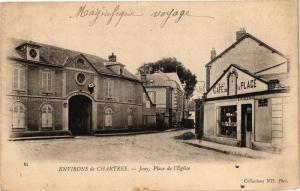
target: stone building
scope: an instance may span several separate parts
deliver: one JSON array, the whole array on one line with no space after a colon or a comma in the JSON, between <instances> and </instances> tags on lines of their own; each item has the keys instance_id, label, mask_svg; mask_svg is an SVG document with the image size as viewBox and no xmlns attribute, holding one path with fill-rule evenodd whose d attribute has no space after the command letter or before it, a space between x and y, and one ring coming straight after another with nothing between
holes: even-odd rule
<instances>
[{"instance_id":1,"label":"stone building","mask_svg":"<svg viewBox=\"0 0 300 191\"><path fill-rule=\"evenodd\" d=\"M228 48L218 55L214 49L211 52L211 61L206 65L207 81L207 92L204 97L203 108L204 113L202 129L198 129L199 134L203 134L203 139L220 143L225 144L258 149L279 149L283 139L285 126L287 125L287 116L289 93L289 74L288 59L281 53L253 36L242 29L236 33L236 41Z\"/></svg>"},{"instance_id":2,"label":"stone building","mask_svg":"<svg viewBox=\"0 0 300 191\"><path fill-rule=\"evenodd\" d=\"M30 41L11 39L9 43L7 67L11 77L7 81L6 93L8 98L9 118L9 130L12 136L69 134L78 135L92 135L98 132L117 130L147 128L155 127L156 120L155 111L155 106L151 101L140 80L139 80L126 69L124 65L118 62L114 54L110 55L108 60L96 56Z\"/></svg>"},{"instance_id":3,"label":"stone building","mask_svg":"<svg viewBox=\"0 0 300 191\"><path fill-rule=\"evenodd\" d=\"M175 127L180 125L184 116L184 90L179 78L176 73L169 73L157 72L153 74L142 74L141 77L144 85L152 102L156 104L156 110L158 117L159 122L158 126L171 127Z\"/></svg>"}]
</instances>

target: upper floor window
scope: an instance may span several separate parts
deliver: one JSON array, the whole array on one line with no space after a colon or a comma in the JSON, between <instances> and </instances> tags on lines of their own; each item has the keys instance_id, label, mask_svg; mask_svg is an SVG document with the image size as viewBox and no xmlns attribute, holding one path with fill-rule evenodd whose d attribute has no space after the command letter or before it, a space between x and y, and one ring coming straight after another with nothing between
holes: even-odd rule
<instances>
[{"instance_id":1,"label":"upper floor window","mask_svg":"<svg viewBox=\"0 0 300 191\"><path fill-rule=\"evenodd\" d=\"M43 91L47 92L51 92L52 90L53 85L52 83L53 77L53 73L50 71L43 71L42 74L42 87Z\"/></svg>"},{"instance_id":2,"label":"upper floor window","mask_svg":"<svg viewBox=\"0 0 300 191\"><path fill-rule=\"evenodd\" d=\"M14 68L13 73L13 89L16 90L25 90L25 69L23 68Z\"/></svg>"},{"instance_id":3,"label":"upper floor window","mask_svg":"<svg viewBox=\"0 0 300 191\"><path fill-rule=\"evenodd\" d=\"M53 126L53 107L49 104L44 104L41 110L42 114L42 128L52 128Z\"/></svg>"},{"instance_id":4,"label":"upper floor window","mask_svg":"<svg viewBox=\"0 0 300 191\"><path fill-rule=\"evenodd\" d=\"M105 81L105 97L110 98L114 97L113 96L113 82L109 80Z\"/></svg>"},{"instance_id":5,"label":"upper floor window","mask_svg":"<svg viewBox=\"0 0 300 191\"><path fill-rule=\"evenodd\" d=\"M152 103L156 103L156 98L155 91L149 91L148 93L149 97L152 102Z\"/></svg>"},{"instance_id":6,"label":"upper floor window","mask_svg":"<svg viewBox=\"0 0 300 191\"><path fill-rule=\"evenodd\" d=\"M236 95L237 91L237 77L235 73L234 72L230 74L228 78L228 95Z\"/></svg>"},{"instance_id":7,"label":"upper floor window","mask_svg":"<svg viewBox=\"0 0 300 191\"><path fill-rule=\"evenodd\" d=\"M26 109L24 104L19 102L18 102L14 104L13 103L12 112L12 128L26 128L25 118L26 116Z\"/></svg>"},{"instance_id":8,"label":"upper floor window","mask_svg":"<svg viewBox=\"0 0 300 191\"><path fill-rule=\"evenodd\" d=\"M134 94L134 90L133 85L134 84L130 83L128 85L128 91L127 89L128 95L128 100L133 100Z\"/></svg>"}]
</instances>

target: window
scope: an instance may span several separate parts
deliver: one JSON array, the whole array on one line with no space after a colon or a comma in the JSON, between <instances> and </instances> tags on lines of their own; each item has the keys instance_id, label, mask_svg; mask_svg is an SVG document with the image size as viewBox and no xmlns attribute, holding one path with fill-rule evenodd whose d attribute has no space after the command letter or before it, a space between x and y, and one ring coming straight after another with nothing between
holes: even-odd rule
<instances>
[{"instance_id":1,"label":"window","mask_svg":"<svg viewBox=\"0 0 300 191\"><path fill-rule=\"evenodd\" d=\"M76 79L75 77L77 83L80 85L84 85L86 81L86 77L84 73L77 73L76 75Z\"/></svg>"},{"instance_id":2,"label":"window","mask_svg":"<svg viewBox=\"0 0 300 191\"><path fill-rule=\"evenodd\" d=\"M24 104L20 103L15 103L12 108L12 128L26 128L25 119L26 113L26 109Z\"/></svg>"},{"instance_id":3,"label":"window","mask_svg":"<svg viewBox=\"0 0 300 191\"><path fill-rule=\"evenodd\" d=\"M128 94L128 100L133 100L134 94L134 90L133 85L134 84L130 83L128 85L128 92L127 90Z\"/></svg>"},{"instance_id":4,"label":"window","mask_svg":"<svg viewBox=\"0 0 300 191\"><path fill-rule=\"evenodd\" d=\"M220 107L221 110L219 114L221 120L219 121L219 125L220 129L219 133L221 136L225 136L235 138L237 137L237 107L236 105L233 105L229 106L224 106Z\"/></svg>"},{"instance_id":5,"label":"window","mask_svg":"<svg viewBox=\"0 0 300 191\"><path fill-rule=\"evenodd\" d=\"M25 90L25 69L23 68L14 68L13 73L13 89L16 90Z\"/></svg>"},{"instance_id":6,"label":"window","mask_svg":"<svg viewBox=\"0 0 300 191\"><path fill-rule=\"evenodd\" d=\"M51 105L49 104L44 104L41 110L42 114L42 128L52 128L53 126L53 109Z\"/></svg>"},{"instance_id":7,"label":"window","mask_svg":"<svg viewBox=\"0 0 300 191\"><path fill-rule=\"evenodd\" d=\"M105 97L110 98L112 98L112 94L113 82L108 80L108 81L105 82Z\"/></svg>"},{"instance_id":8,"label":"window","mask_svg":"<svg viewBox=\"0 0 300 191\"><path fill-rule=\"evenodd\" d=\"M237 77L235 73L231 73L228 78L228 95L236 95L237 91Z\"/></svg>"},{"instance_id":9,"label":"window","mask_svg":"<svg viewBox=\"0 0 300 191\"><path fill-rule=\"evenodd\" d=\"M153 104L154 103L155 104L156 103L155 100L156 102L155 97L155 92L153 91L149 91L148 94Z\"/></svg>"},{"instance_id":10,"label":"window","mask_svg":"<svg viewBox=\"0 0 300 191\"><path fill-rule=\"evenodd\" d=\"M52 90L52 79L53 77L52 72L48 71L44 72L42 72L42 87L43 91L47 92L51 92Z\"/></svg>"},{"instance_id":11,"label":"window","mask_svg":"<svg viewBox=\"0 0 300 191\"><path fill-rule=\"evenodd\" d=\"M84 60L82 58L78 58L77 61L78 64L84 64Z\"/></svg>"},{"instance_id":12,"label":"window","mask_svg":"<svg viewBox=\"0 0 300 191\"><path fill-rule=\"evenodd\" d=\"M133 116L132 109L129 109L128 112L128 125L130 128L133 124L133 117L132 114Z\"/></svg>"},{"instance_id":13,"label":"window","mask_svg":"<svg viewBox=\"0 0 300 191\"><path fill-rule=\"evenodd\" d=\"M111 108L107 108L106 110L105 108L105 127L112 127L112 116L113 112Z\"/></svg>"}]
</instances>

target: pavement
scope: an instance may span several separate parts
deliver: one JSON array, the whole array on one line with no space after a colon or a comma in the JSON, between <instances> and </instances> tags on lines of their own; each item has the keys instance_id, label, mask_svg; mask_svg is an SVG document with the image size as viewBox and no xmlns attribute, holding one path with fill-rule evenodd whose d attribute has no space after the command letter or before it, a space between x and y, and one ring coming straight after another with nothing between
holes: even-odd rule
<instances>
[{"instance_id":1,"label":"pavement","mask_svg":"<svg viewBox=\"0 0 300 191\"><path fill-rule=\"evenodd\" d=\"M191 140L187 140L183 142L186 144L200 148L211 150L222 153L227 154L243 157L251 158L256 159L266 159L271 158L279 154L274 154L266 152L254 150L249 148L239 147L225 145L207 141L197 139L193 139Z\"/></svg>"},{"instance_id":2,"label":"pavement","mask_svg":"<svg viewBox=\"0 0 300 191\"><path fill-rule=\"evenodd\" d=\"M61 139L74 138L74 136L70 135L63 135L59 136L37 136L27 137L23 137L9 138L9 141L17 141L32 140L36 140L51 139Z\"/></svg>"}]
</instances>

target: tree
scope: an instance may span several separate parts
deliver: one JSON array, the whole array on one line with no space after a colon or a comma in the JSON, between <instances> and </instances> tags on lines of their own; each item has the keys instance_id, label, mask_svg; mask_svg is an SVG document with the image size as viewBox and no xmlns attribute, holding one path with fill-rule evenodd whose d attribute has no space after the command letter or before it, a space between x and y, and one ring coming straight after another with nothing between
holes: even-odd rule
<instances>
[{"instance_id":1,"label":"tree","mask_svg":"<svg viewBox=\"0 0 300 191\"><path fill-rule=\"evenodd\" d=\"M138 69L139 73L142 74L140 73L152 74L160 70L161 71L167 73L173 72L177 72L177 74L181 82L186 84L185 89L185 95L189 98L193 96L194 88L197 82L197 77L179 61L177 61L177 59L173 57L174 58L164 58L159 60L155 62L145 63L141 66Z\"/></svg>"}]
</instances>

